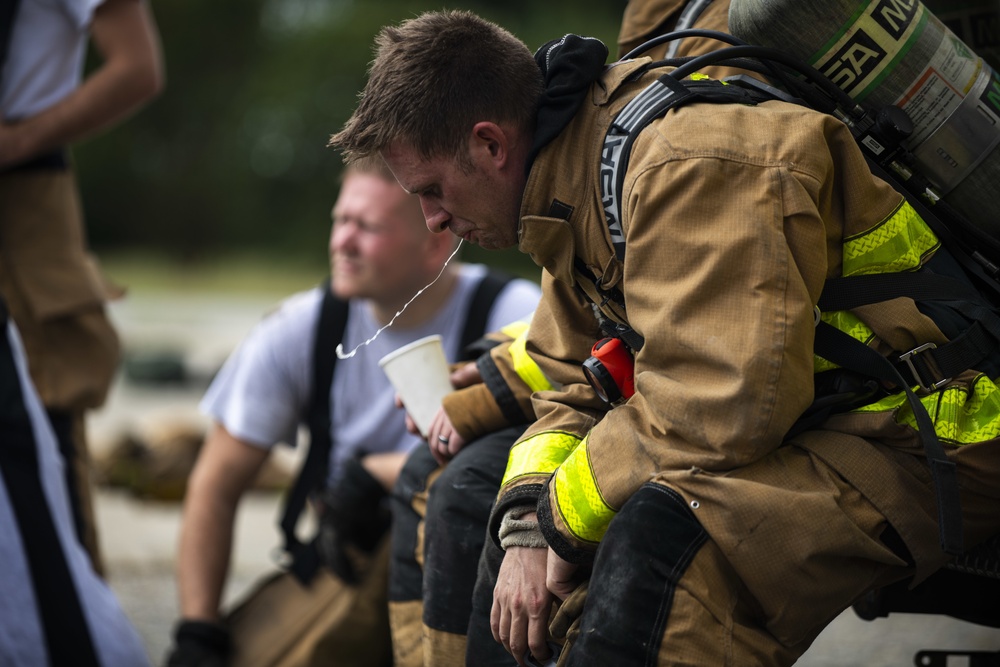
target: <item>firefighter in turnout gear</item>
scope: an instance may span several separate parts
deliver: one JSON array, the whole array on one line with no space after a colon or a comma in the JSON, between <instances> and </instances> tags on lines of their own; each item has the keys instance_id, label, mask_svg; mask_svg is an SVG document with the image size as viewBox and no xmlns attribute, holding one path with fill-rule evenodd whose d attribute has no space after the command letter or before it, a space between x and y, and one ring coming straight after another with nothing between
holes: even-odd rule
<instances>
[{"instance_id":1,"label":"firefighter in turnout gear","mask_svg":"<svg viewBox=\"0 0 1000 667\"><path fill-rule=\"evenodd\" d=\"M919 214L891 186L872 175L848 127L834 117L785 102L706 103L695 98L654 119L635 137L627 167L616 173L612 126L627 124L619 113L663 74L642 57L605 66L607 49L596 40L570 35L542 47L535 57L510 33L467 12L440 12L384 29L358 110L331 142L352 159L379 152L405 190L419 195L430 230L450 232L488 248L517 246L545 270L542 300L533 318L525 348L556 389L533 394L535 421L513 447L489 532L505 549L494 594L491 631L520 665L552 655L549 630L564 644L559 665L792 664L826 625L867 591L897 580L921 581L959 551L999 531L1000 465L995 443L1000 431L997 339L989 332L976 362L946 377L934 372L932 345L946 349L972 330L994 330L995 310L971 296L924 301L901 297L836 311L819 308L827 280L853 276L910 275L963 283L961 271ZM607 336L592 308L633 342L635 394L613 409L597 397L580 368L596 341ZM902 368L900 382L852 380L849 368L814 351L830 328ZM820 386L839 365L849 401L819 421L796 429ZM611 215L614 177L620 176L620 216ZM665 99L688 88L661 82Z\"/></svg>"}]
</instances>

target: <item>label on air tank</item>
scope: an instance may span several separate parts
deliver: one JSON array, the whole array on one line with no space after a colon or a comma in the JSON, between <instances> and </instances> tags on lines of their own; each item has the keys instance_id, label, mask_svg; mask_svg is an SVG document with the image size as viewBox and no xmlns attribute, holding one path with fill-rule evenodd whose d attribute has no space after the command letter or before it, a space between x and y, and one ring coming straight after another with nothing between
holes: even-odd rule
<instances>
[{"instance_id":1,"label":"label on air tank","mask_svg":"<svg viewBox=\"0 0 1000 667\"><path fill-rule=\"evenodd\" d=\"M983 62L952 34L946 34L933 56L926 64L922 72L894 103L908 114L914 125L914 131L908 143L911 147L921 144L947 119L961 106L964 99L968 97L983 70Z\"/></svg>"},{"instance_id":2,"label":"label on air tank","mask_svg":"<svg viewBox=\"0 0 1000 667\"><path fill-rule=\"evenodd\" d=\"M922 171L936 187L941 195L946 195L966 177L1000 142L1000 78L987 66L983 66L968 94L959 97L957 107L918 144L911 142L913 155L923 167ZM944 95L950 95L954 93L938 86L937 90Z\"/></svg>"}]
</instances>

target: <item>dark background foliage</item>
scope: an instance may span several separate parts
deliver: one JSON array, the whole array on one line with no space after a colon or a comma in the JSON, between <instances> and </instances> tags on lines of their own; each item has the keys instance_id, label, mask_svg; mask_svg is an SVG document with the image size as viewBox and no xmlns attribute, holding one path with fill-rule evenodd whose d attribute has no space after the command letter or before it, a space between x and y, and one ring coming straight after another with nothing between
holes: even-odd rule
<instances>
[{"instance_id":1,"label":"dark background foliage","mask_svg":"<svg viewBox=\"0 0 1000 667\"><path fill-rule=\"evenodd\" d=\"M325 264L329 212L336 195L341 157L326 146L328 136L340 128L353 109L365 79L373 38L380 27L442 6L411 0L165 0L151 3L161 35L167 68L167 87L163 95L115 131L78 145L73 154L79 167L91 245L99 253L138 250L186 262L205 262L221 254L249 251L280 259ZM602 38L612 53L625 0L489 1L448 6L471 9L511 30L533 49L570 31ZM482 259L482 250L466 249L466 259Z\"/></svg>"}]
</instances>

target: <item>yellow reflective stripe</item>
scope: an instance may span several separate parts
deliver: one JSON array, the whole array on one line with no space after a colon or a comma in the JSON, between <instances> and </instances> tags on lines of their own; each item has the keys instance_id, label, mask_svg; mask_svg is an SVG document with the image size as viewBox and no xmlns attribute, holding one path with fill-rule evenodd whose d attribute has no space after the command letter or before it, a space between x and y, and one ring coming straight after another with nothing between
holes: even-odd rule
<instances>
[{"instance_id":1,"label":"yellow reflective stripe","mask_svg":"<svg viewBox=\"0 0 1000 667\"><path fill-rule=\"evenodd\" d=\"M705 74L700 72L694 72L688 76L688 79L694 81L709 80L713 80L711 76ZM718 81L723 85L729 85L728 81L722 80Z\"/></svg>"},{"instance_id":2,"label":"yellow reflective stripe","mask_svg":"<svg viewBox=\"0 0 1000 667\"><path fill-rule=\"evenodd\" d=\"M509 324L501 328L500 332L512 339L515 339L527 332L529 325L527 321L518 321Z\"/></svg>"},{"instance_id":3,"label":"yellow reflective stripe","mask_svg":"<svg viewBox=\"0 0 1000 667\"><path fill-rule=\"evenodd\" d=\"M552 386L541 370L526 352L526 340L528 332L526 328L512 343L509 348L509 352L512 358L515 371L518 375L533 392L551 390Z\"/></svg>"},{"instance_id":4,"label":"yellow reflective stripe","mask_svg":"<svg viewBox=\"0 0 1000 667\"><path fill-rule=\"evenodd\" d=\"M874 227L860 234L845 238L842 249L843 255L842 275L847 276L890 273L917 270L928 255L939 246L938 239L910 204L903 199L891 214ZM822 320L862 342L868 344L875 335L867 325L851 313L844 311L821 314ZM832 370L838 366L814 354L814 373Z\"/></svg>"},{"instance_id":5,"label":"yellow reflective stripe","mask_svg":"<svg viewBox=\"0 0 1000 667\"><path fill-rule=\"evenodd\" d=\"M709 80L713 80L711 76L705 74L700 72L694 72L688 76L688 79L695 81ZM722 80L717 80L723 85L729 85L728 81Z\"/></svg>"},{"instance_id":6,"label":"yellow reflective stripe","mask_svg":"<svg viewBox=\"0 0 1000 667\"><path fill-rule=\"evenodd\" d=\"M951 387L920 398L934 423L936 434L941 441L959 445L981 442L1000 437L1000 390L994 382L984 375L979 375L968 388L964 386ZM897 410L896 422L918 429L916 419L904 393L899 393L854 411L864 413Z\"/></svg>"},{"instance_id":7,"label":"yellow reflective stripe","mask_svg":"<svg viewBox=\"0 0 1000 667\"><path fill-rule=\"evenodd\" d=\"M844 276L899 272L918 269L926 255L938 247L939 241L916 211L904 200L891 215L873 228L855 236L846 238L843 245L843 267L842 272Z\"/></svg>"},{"instance_id":8,"label":"yellow reflective stripe","mask_svg":"<svg viewBox=\"0 0 1000 667\"><path fill-rule=\"evenodd\" d=\"M858 317L847 311L837 311L821 314L821 320L848 334L857 340L868 344L874 336L873 331L862 321ZM819 356L814 354L814 374L839 367L837 365Z\"/></svg>"},{"instance_id":9,"label":"yellow reflective stripe","mask_svg":"<svg viewBox=\"0 0 1000 667\"><path fill-rule=\"evenodd\" d=\"M558 469L555 476L555 505L565 526L578 540L595 543L600 541L616 512L604 499L599 488L590 462L587 437Z\"/></svg>"},{"instance_id":10,"label":"yellow reflective stripe","mask_svg":"<svg viewBox=\"0 0 1000 667\"><path fill-rule=\"evenodd\" d=\"M503 481L503 485L517 477L528 474L549 474L556 470L580 443L581 439L577 436L563 432L542 432L518 443L511 449Z\"/></svg>"}]
</instances>

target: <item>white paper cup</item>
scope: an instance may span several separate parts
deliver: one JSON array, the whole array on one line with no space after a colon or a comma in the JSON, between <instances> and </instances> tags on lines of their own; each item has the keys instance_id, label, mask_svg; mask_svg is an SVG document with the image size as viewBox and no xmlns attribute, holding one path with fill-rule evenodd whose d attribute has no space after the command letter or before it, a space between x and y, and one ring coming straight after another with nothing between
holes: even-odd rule
<instances>
[{"instance_id":1,"label":"white paper cup","mask_svg":"<svg viewBox=\"0 0 1000 667\"><path fill-rule=\"evenodd\" d=\"M440 335L431 335L408 344L386 355L378 362L399 395L407 412L415 422L421 433L426 436L433 417L441 405L443 398L454 390L450 381L449 369L442 346Z\"/></svg>"}]
</instances>

